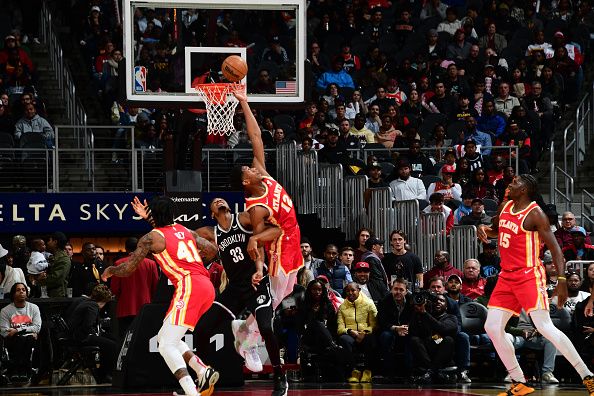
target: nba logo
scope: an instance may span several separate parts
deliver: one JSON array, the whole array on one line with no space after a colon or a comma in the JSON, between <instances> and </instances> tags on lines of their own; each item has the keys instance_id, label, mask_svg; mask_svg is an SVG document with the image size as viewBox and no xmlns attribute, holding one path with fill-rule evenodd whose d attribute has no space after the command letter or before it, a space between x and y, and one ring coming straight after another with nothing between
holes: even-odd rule
<instances>
[{"instance_id":1,"label":"nba logo","mask_svg":"<svg viewBox=\"0 0 594 396\"><path fill-rule=\"evenodd\" d=\"M142 66L135 66L134 70L135 82L134 88L135 92L146 92L146 79L147 71L146 67Z\"/></svg>"}]
</instances>

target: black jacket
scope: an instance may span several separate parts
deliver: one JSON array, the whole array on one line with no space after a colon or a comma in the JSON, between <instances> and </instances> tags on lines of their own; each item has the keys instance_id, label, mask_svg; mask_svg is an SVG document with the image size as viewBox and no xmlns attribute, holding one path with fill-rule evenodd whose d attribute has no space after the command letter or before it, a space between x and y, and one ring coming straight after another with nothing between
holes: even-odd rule
<instances>
[{"instance_id":1,"label":"black jacket","mask_svg":"<svg viewBox=\"0 0 594 396\"><path fill-rule=\"evenodd\" d=\"M448 336L455 337L458 331L458 322L455 316L444 312L444 313L439 316L435 317L433 315L426 312L423 313L413 312L409 326L409 335L424 338L431 337L434 335L438 334L442 337Z\"/></svg>"},{"instance_id":2,"label":"black jacket","mask_svg":"<svg viewBox=\"0 0 594 396\"><path fill-rule=\"evenodd\" d=\"M377 324L381 331L390 330L392 326L396 325L399 326L409 324L412 313L412 307L408 300L405 300L404 308L401 312L399 311L392 295L388 294L377 305L378 312L377 317Z\"/></svg>"},{"instance_id":3,"label":"black jacket","mask_svg":"<svg viewBox=\"0 0 594 396\"><path fill-rule=\"evenodd\" d=\"M72 339L77 342L82 342L86 340L89 335L99 335L99 322L100 316L99 305L93 300L84 297L79 300L73 311L69 315L67 322L71 332Z\"/></svg>"}]
</instances>

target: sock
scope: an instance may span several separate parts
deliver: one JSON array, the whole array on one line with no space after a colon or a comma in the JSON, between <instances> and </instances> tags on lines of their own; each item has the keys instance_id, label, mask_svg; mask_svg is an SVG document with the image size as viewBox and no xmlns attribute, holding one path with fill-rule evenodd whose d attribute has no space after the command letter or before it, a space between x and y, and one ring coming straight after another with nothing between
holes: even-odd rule
<instances>
[{"instance_id":1,"label":"sock","mask_svg":"<svg viewBox=\"0 0 594 396\"><path fill-rule=\"evenodd\" d=\"M196 373L200 379L203 376L206 371L206 366L197 355L195 355L189 360L188 364Z\"/></svg>"},{"instance_id":2,"label":"sock","mask_svg":"<svg viewBox=\"0 0 594 396\"><path fill-rule=\"evenodd\" d=\"M183 389L186 396L200 396L196 388L196 386L194 382L191 377L188 375L179 379L180 384Z\"/></svg>"},{"instance_id":3,"label":"sock","mask_svg":"<svg viewBox=\"0 0 594 396\"><path fill-rule=\"evenodd\" d=\"M508 372L512 381L526 383L526 380L522 370L519 364L508 370Z\"/></svg>"}]
</instances>

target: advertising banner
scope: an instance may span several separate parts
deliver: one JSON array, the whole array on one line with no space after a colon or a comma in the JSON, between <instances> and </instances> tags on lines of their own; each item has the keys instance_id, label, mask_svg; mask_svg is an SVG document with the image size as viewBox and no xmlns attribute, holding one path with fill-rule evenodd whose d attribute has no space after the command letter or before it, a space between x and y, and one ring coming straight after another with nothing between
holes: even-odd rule
<instances>
[{"instance_id":1,"label":"advertising banner","mask_svg":"<svg viewBox=\"0 0 594 396\"><path fill-rule=\"evenodd\" d=\"M150 201L155 193L1 193L0 198L0 232L13 234L20 233L50 233L58 230L68 234L94 234L98 235L121 234L141 234L150 231L150 225L135 214L130 203L136 195L142 200ZM216 196L226 199L234 212L244 210L244 198L242 193L234 192L204 192L202 193L173 193L169 195L176 203L176 214L175 221L191 229L197 228L203 225L214 225L208 206Z\"/></svg>"}]
</instances>

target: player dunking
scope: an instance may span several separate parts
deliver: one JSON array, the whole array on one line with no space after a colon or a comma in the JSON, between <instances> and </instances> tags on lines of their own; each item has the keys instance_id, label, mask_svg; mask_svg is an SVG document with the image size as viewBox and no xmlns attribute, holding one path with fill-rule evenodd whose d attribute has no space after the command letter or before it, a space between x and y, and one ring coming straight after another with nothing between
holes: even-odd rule
<instances>
[{"instance_id":1,"label":"player dunking","mask_svg":"<svg viewBox=\"0 0 594 396\"><path fill-rule=\"evenodd\" d=\"M155 197L146 208L136 197L132 205L138 213L136 206L140 205L147 212L149 221L155 228L140 239L136 249L125 264L108 267L102 274L103 282L112 276L124 277L130 275L149 252L153 253L162 270L173 284L175 288L175 293L157 338L159 351L169 368L176 377L187 396L211 396L219 374L200 360L182 339L189 328L191 332L200 318L212 305L215 293L207 271L204 266L199 252L209 259L216 255L216 248L213 244L184 227L174 223L174 202L168 197ZM187 363L197 374L197 386L188 374Z\"/></svg>"},{"instance_id":2,"label":"player dunking","mask_svg":"<svg viewBox=\"0 0 594 396\"><path fill-rule=\"evenodd\" d=\"M243 166L234 168L231 177L234 189L243 189L246 195L246 210L249 214L255 238L265 230L267 223L278 226L282 234L275 240L266 244L268 255L270 283L273 300L273 308L277 307L284 298L291 293L296 282L297 272L303 265L303 259L300 248L300 231L292 201L284 188L267 173L265 166L264 147L261 135L261 131L248 103L246 94L240 89L235 89L233 93L241 105L245 118L247 133L251 142L254 157L252 167ZM248 252L255 261L259 255L259 241L252 239L248 245ZM286 383L286 378L280 367L275 368L275 378L280 377ZM248 323L249 329L254 328Z\"/></svg>"},{"instance_id":3,"label":"player dunking","mask_svg":"<svg viewBox=\"0 0 594 396\"><path fill-rule=\"evenodd\" d=\"M590 395L594 395L594 379L591 372L581 358L568 337L554 326L549 315L549 304L546 289L546 274L540 258L540 245L541 239L550 250L559 274L565 274L565 266L563 256L554 236L550 230L548 218L534 200L538 186L536 179L530 175L521 175L514 178L508 189L509 200L505 203L491 226L479 226L478 236L484 243L490 238L498 237L501 260L501 270L497 284L489 300L489 311L485 325L485 329L493 343L513 382L509 390L499 394L500 396L513 395L524 395L534 392L534 388L527 386L525 377L517 360L512 342L505 335L505 326L512 315L519 315L522 308L529 314L538 332L552 342L579 374ZM559 276L556 291L559 306L563 306L567 298L567 290L565 276Z\"/></svg>"},{"instance_id":4,"label":"player dunking","mask_svg":"<svg viewBox=\"0 0 594 396\"><path fill-rule=\"evenodd\" d=\"M248 242L253 236L249 213L245 212L234 215L226 201L221 198L216 198L210 203L211 216L217 220L216 227L203 227L195 231L200 235L209 240L213 241L218 247L221 260L229 283L224 290L216 299L212 306L201 319L197 327L197 334L201 341L200 345L207 341L221 321L230 316L234 319L244 308L248 308L254 315L261 335L265 342L266 348L272 365L280 367L281 362L278 342L274 333L272 325L274 312L272 306L272 298L270 290L270 283L263 260L263 254L254 262L247 253ZM280 227L268 226L258 237L270 241L276 239L281 233ZM262 366L259 358L245 356L246 366L253 371L262 371ZM283 395L285 391L282 382L275 382L272 396ZM257 354L256 349L250 349L246 352ZM260 366L253 366L254 362Z\"/></svg>"}]
</instances>

